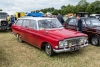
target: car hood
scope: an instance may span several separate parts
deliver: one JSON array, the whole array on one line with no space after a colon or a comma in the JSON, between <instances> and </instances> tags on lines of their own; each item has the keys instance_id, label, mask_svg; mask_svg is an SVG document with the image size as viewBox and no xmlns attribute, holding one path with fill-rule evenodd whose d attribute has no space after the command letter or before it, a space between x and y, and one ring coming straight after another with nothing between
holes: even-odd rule
<instances>
[{"instance_id":1,"label":"car hood","mask_svg":"<svg viewBox=\"0 0 100 67\"><path fill-rule=\"evenodd\" d=\"M53 29L51 30L46 30L45 33L49 36L60 40L70 38L83 36L88 36L86 34L80 33L76 31L68 29L55 29L57 30Z\"/></svg>"}]
</instances>

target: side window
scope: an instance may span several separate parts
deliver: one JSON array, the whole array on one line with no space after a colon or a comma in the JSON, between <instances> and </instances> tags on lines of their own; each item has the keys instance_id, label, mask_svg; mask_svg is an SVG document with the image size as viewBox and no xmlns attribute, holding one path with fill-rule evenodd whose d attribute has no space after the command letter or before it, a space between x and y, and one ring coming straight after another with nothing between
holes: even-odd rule
<instances>
[{"instance_id":1,"label":"side window","mask_svg":"<svg viewBox=\"0 0 100 67\"><path fill-rule=\"evenodd\" d=\"M21 20L17 20L17 22L15 24L19 26L21 26L23 21L24 20L19 19Z\"/></svg>"},{"instance_id":2,"label":"side window","mask_svg":"<svg viewBox=\"0 0 100 67\"><path fill-rule=\"evenodd\" d=\"M35 20L31 20L29 23L29 28L31 28L37 30L37 25Z\"/></svg>"},{"instance_id":3,"label":"side window","mask_svg":"<svg viewBox=\"0 0 100 67\"><path fill-rule=\"evenodd\" d=\"M86 27L86 24L84 19L82 19L83 25L83 27Z\"/></svg>"},{"instance_id":4,"label":"side window","mask_svg":"<svg viewBox=\"0 0 100 67\"><path fill-rule=\"evenodd\" d=\"M69 21L69 25L75 25L73 26L77 25L77 20L76 19L72 19Z\"/></svg>"},{"instance_id":5,"label":"side window","mask_svg":"<svg viewBox=\"0 0 100 67\"><path fill-rule=\"evenodd\" d=\"M24 20L23 23L23 27L27 27L28 25L29 20Z\"/></svg>"},{"instance_id":6,"label":"side window","mask_svg":"<svg viewBox=\"0 0 100 67\"><path fill-rule=\"evenodd\" d=\"M86 22L87 27L88 26L92 26L92 25L91 21L87 19Z\"/></svg>"}]
</instances>

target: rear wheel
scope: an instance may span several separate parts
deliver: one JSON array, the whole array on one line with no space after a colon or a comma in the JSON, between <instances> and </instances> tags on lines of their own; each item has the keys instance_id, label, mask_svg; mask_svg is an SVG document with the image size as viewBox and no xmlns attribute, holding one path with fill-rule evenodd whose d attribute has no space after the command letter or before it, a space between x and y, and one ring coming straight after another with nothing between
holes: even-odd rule
<instances>
[{"instance_id":1,"label":"rear wheel","mask_svg":"<svg viewBox=\"0 0 100 67\"><path fill-rule=\"evenodd\" d=\"M54 54L53 50L50 44L48 42L45 46L45 51L48 56L53 56Z\"/></svg>"},{"instance_id":2,"label":"rear wheel","mask_svg":"<svg viewBox=\"0 0 100 67\"><path fill-rule=\"evenodd\" d=\"M18 33L17 38L18 36L18 41L22 43L23 41L20 35Z\"/></svg>"},{"instance_id":3,"label":"rear wheel","mask_svg":"<svg viewBox=\"0 0 100 67\"><path fill-rule=\"evenodd\" d=\"M92 45L96 46L100 44L100 37L96 36L93 36L92 35L91 40Z\"/></svg>"}]
</instances>

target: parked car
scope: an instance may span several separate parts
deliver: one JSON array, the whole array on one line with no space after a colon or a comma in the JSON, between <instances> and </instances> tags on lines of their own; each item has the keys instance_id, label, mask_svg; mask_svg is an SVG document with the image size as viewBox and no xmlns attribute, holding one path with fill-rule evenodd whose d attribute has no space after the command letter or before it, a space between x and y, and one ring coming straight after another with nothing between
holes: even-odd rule
<instances>
[{"instance_id":1,"label":"parked car","mask_svg":"<svg viewBox=\"0 0 100 67\"><path fill-rule=\"evenodd\" d=\"M77 12L76 15L77 17L78 13L81 17L89 17L91 15L87 12Z\"/></svg>"},{"instance_id":2,"label":"parked car","mask_svg":"<svg viewBox=\"0 0 100 67\"><path fill-rule=\"evenodd\" d=\"M0 12L0 30L7 30L8 26L7 13L5 12Z\"/></svg>"},{"instance_id":3,"label":"parked car","mask_svg":"<svg viewBox=\"0 0 100 67\"><path fill-rule=\"evenodd\" d=\"M83 17L82 19L81 17L83 24L83 28L82 33L84 33L88 35L89 42L91 42L93 46L94 45L100 45L100 21L98 19L94 18L89 18ZM64 23L65 28L68 28L73 30L77 30L77 19L75 18L68 18L65 24Z\"/></svg>"},{"instance_id":4,"label":"parked car","mask_svg":"<svg viewBox=\"0 0 100 67\"><path fill-rule=\"evenodd\" d=\"M25 17L23 18L19 18L16 23L12 25L12 29L14 33L15 36L17 36L19 42L26 41L24 42L28 42L28 43L33 45L41 49L44 49L47 55L50 56L54 55L54 53L66 52L70 51L74 51L79 50L79 49L88 45L87 39L87 35L82 33L79 33L79 32L68 29L66 29L62 26L58 20L59 19L54 18L50 18L34 17Z\"/></svg>"},{"instance_id":5,"label":"parked car","mask_svg":"<svg viewBox=\"0 0 100 67\"><path fill-rule=\"evenodd\" d=\"M100 14L98 14L97 13L96 18L99 19L100 22Z\"/></svg>"}]
</instances>

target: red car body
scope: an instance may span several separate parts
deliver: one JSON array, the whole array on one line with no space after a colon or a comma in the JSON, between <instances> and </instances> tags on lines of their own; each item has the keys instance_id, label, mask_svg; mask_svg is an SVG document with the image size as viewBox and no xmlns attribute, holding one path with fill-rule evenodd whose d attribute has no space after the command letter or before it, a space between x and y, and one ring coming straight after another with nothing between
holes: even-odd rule
<instances>
[{"instance_id":1,"label":"red car body","mask_svg":"<svg viewBox=\"0 0 100 67\"><path fill-rule=\"evenodd\" d=\"M30 24L30 22L29 24L30 20L35 20L37 24L36 26L39 27L39 25L38 21L41 20L49 20L47 19L51 20L56 18L37 18L27 17L29 18L25 17L27 18L19 18L18 20L22 20L22 24L18 25L17 23L18 21L14 24L13 23L12 29L14 33L14 35L18 37L20 34L19 41L21 38L21 42L23 39L23 41L28 42L28 43L33 45L41 49L44 48L45 48L45 44L48 44L46 43L50 44L50 45L52 49L50 50L51 52L49 54L50 57L52 55L52 51L56 53L64 52L69 51L71 51L71 49L69 49L69 47L70 46L68 46L67 45L65 50L65 48L65 47L61 48L59 48L59 41L63 41L64 39L68 39L82 37L87 37L87 35L82 33L80 33L76 31L68 29L62 28L64 27L59 28L45 29L40 30L38 27L36 31L36 29L29 28ZM27 24L27 26L23 26L24 20L27 20L25 19L29 20ZM81 47L87 46L88 45L87 41L86 43L81 45ZM66 51L67 47L68 49L68 51L67 49ZM74 46L76 45L71 45Z\"/></svg>"}]
</instances>

